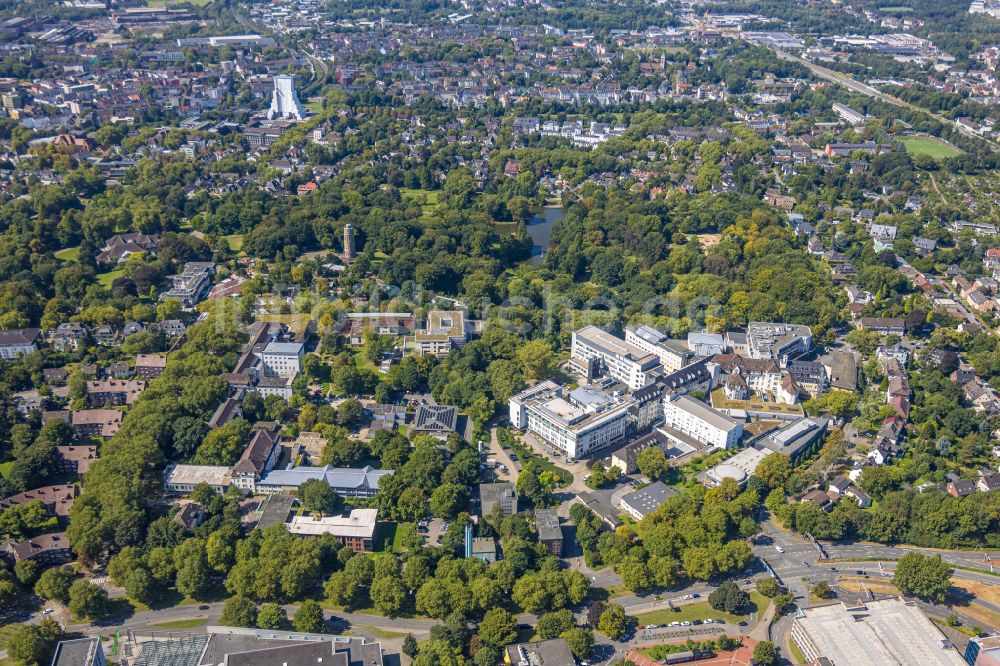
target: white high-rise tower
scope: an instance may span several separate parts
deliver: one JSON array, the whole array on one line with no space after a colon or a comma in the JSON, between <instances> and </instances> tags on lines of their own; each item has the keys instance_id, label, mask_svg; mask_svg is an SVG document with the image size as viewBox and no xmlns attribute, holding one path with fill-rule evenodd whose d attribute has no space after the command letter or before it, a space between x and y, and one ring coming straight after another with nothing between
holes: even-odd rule
<instances>
[{"instance_id":1,"label":"white high-rise tower","mask_svg":"<svg viewBox=\"0 0 1000 666\"><path fill-rule=\"evenodd\" d=\"M297 96L294 85L294 76L288 75L274 76L274 88L271 105L268 114L268 119L287 118L301 120L305 119L306 113Z\"/></svg>"}]
</instances>

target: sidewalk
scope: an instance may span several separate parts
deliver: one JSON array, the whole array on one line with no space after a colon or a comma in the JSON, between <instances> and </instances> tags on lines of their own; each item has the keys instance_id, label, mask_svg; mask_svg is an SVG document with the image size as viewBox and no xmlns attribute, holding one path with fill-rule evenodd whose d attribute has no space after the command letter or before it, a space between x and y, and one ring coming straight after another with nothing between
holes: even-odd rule
<instances>
[{"instance_id":1,"label":"sidewalk","mask_svg":"<svg viewBox=\"0 0 1000 666\"><path fill-rule=\"evenodd\" d=\"M770 626L777 612L775 603L770 603L764 613L760 618L758 623L746 634L758 642L770 640Z\"/></svg>"}]
</instances>

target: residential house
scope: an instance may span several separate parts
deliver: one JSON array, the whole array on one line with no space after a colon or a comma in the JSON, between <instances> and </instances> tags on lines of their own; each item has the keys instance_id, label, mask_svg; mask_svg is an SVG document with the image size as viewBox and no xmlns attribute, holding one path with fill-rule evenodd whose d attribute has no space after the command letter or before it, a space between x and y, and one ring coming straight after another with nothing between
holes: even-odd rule
<instances>
[{"instance_id":1,"label":"residential house","mask_svg":"<svg viewBox=\"0 0 1000 666\"><path fill-rule=\"evenodd\" d=\"M85 474L88 470L91 463L98 459L98 451L96 446L92 445L69 445L57 447L59 470L64 473L73 473L81 475Z\"/></svg>"},{"instance_id":2,"label":"residential house","mask_svg":"<svg viewBox=\"0 0 1000 666\"><path fill-rule=\"evenodd\" d=\"M97 262L103 264L118 264L123 263L134 254L142 252L153 252L157 247L159 236L154 234L128 233L113 236L108 240L96 258Z\"/></svg>"},{"instance_id":3,"label":"residential house","mask_svg":"<svg viewBox=\"0 0 1000 666\"><path fill-rule=\"evenodd\" d=\"M965 479L958 479L949 482L946 486L946 491L954 497L960 499L974 493L978 490L976 481Z\"/></svg>"},{"instance_id":4,"label":"residential house","mask_svg":"<svg viewBox=\"0 0 1000 666\"><path fill-rule=\"evenodd\" d=\"M80 490L79 486L75 484L61 484L32 489L11 496L0 501L0 507L5 509L15 506L29 504L36 501L41 503L48 513L62 522L68 519L70 510Z\"/></svg>"},{"instance_id":5,"label":"residential house","mask_svg":"<svg viewBox=\"0 0 1000 666\"><path fill-rule=\"evenodd\" d=\"M905 332L905 321L901 318L863 317L858 321L858 328L862 330L870 330L885 335L897 335L902 336Z\"/></svg>"},{"instance_id":6,"label":"residential house","mask_svg":"<svg viewBox=\"0 0 1000 666\"><path fill-rule=\"evenodd\" d=\"M86 391L89 404L93 407L106 406L130 406L146 388L146 382L142 380L127 380L106 379L102 380L92 380L86 382Z\"/></svg>"},{"instance_id":7,"label":"residential house","mask_svg":"<svg viewBox=\"0 0 1000 666\"><path fill-rule=\"evenodd\" d=\"M110 439L120 427L125 413L114 409L89 409L87 410L74 410L71 415L71 422L76 436L81 438L92 437L100 437L105 440Z\"/></svg>"},{"instance_id":8,"label":"residential house","mask_svg":"<svg viewBox=\"0 0 1000 666\"><path fill-rule=\"evenodd\" d=\"M19 542L11 540L0 544L0 557L7 559L9 563L14 564L21 561L30 560L36 561L43 567L64 563L70 560L70 548L69 541L65 532L58 532L45 534Z\"/></svg>"},{"instance_id":9,"label":"residential house","mask_svg":"<svg viewBox=\"0 0 1000 666\"><path fill-rule=\"evenodd\" d=\"M166 355L162 354L138 354L135 359L135 375L144 379L152 379L160 376L165 369L167 361Z\"/></svg>"},{"instance_id":10,"label":"residential house","mask_svg":"<svg viewBox=\"0 0 1000 666\"><path fill-rule=\"evenodd\" d=\"M987 470L982 470L979 477L976 482L977 487L980 492L988 492L1000 488L1000 472L990 472Z\"/></svg>"},{"instance_id":11,"label":"residential house","mask_svg":"<svg viewBox=\"0 0 1000 666\"><path fill-rule=\"evenodd\" d=\"M51 334L49 340L51 346L59 352L77 351L88 335L89 331L88 327L82 323L74 322L65 322L58 325Z\"/></svg>"}]
</instances>

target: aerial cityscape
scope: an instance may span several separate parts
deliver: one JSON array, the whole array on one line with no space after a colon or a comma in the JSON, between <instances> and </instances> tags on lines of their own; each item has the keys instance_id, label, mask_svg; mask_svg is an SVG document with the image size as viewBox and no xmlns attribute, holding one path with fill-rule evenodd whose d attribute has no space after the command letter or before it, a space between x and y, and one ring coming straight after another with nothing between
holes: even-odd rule
<instances>
[{"instance_id":1,"label":"aerial cityscape","mask_svg":"<svg viewBox=\"0 0 1000 666\"><path fill-rule=\"evenodd\" d=\"M310 0L0 0L0 666L661 666L1000 666L1000 305L1000 3L996 0Z\"/></svg>"}]
</instances>

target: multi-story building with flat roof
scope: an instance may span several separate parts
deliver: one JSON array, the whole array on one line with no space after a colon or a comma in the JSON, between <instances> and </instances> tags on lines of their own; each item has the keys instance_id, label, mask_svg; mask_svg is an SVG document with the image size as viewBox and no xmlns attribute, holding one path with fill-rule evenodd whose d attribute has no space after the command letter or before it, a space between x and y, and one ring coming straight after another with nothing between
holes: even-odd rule
<instances>
[{"instance_id":1,"label":"multi-story building with flat roof","mask_svg":"<svg viewBox=\"0 0 1000 666\"><path fill-rule=\"evenodd\" d=\"M342 544L349 547L355 552L372 552L378 527L377 510L372 508L352 509L348 516L324 516L296 515L286 524L286 528L290 533L303 536L319 536L329 533Z\"/></svg>"},{"instance_id":2,"label":"multi-story building with flat roof","mask_svg":"<svg viewBox=\"0 0 1000 666\"><path fill-rule=\"evenodd\" d=\"M743 434L742 424L702 402L686 395L666 395L664 402L664 431L670 437L677 437L683 444L687 438L699 444L724 449L732 448L738 444Z\"/></svg>"},{"instance_id":3,"label":"multi-story building with flat roof","mask_svg":"<svg viewBox=\"0 0 1000 666\"><path fill-rule=\"evenodd\" d=\"M275 377L294 378L302 369L302 362L304 354L304 345L300 342L280 342L272 341L267 344L260 354L263 377Z\"/></svg>"},{"instance_id":4,"label":"multi-story building with flat roof","mask_svg":"<svg viewBox=\"0 0 1000 666\"><path fill-rule=\"evenodd\" d=\"M665 371L672 372L679 370L692 362L695 355L685 341L671 339L656 329L646 325L628 326L625 331L625 342L658 357Z\"/></svg>"},{"instance_id":5,"label":"multi-story building with flat roof","mask_svg":"<svg viewBox=\"0 0 1000 666\"><path fill-rule=\"evenodd\" d=\"M516 514L518 509L517 495L513 485L508 482L480 484L479 489L481 515L488 516L495 510L499 510L500 516L510 516Z\"/></svg>"},{"instance_id":6,"label":"multi-story building with flat roof","mask_svg":"<svg viewBox=\"0 0 1000 666\"><path fill-rule=\"evenodd\" d=\"M619 338L596 326L587 326L572 333L571 357L584 364L594 364L593 372L588 371L588 375L601 374L608 376L624 384L631 390L636 390L644 386L656 376L663 374L660 360L657 356Z\"/></svg>"},{"instance_id":7,"label":"multi-story building with flat roof","mask_svg":"<svg viewBox=\"0 0 1000 666\"><path fill-rule=\"evenodd\" d=\"M510 398L509 409L511 422L514 427L526 430L566 453L570 459L587 457L600 450L620 445L633 428L635 400L631 395L610 395L598 389L585 386L566 392L565 387L551 380L546 380Z\"/></svg>"},{"instance_id":8,"label":"multi-story building with flat roof","mask_svg":"<svg viewBox=\"0 0 1000 666\"><path fill-rule=\"evenodd\" d=\"M526 643L521 643L507 646L504 663L513 666L570 666L577 663L569 649L565 639L556 638L548 640Z\"/></svg>"},{"instance_id":9,"label":"multi-story building with flat roof","mask_svg":"<svg viewBox=\"0 0 1000 666\"><path fill-rule=\"evenodd\" d=\"M87 637L76 639L60 641L57 645L50 666L106 666L106 660L100 637Z\"/></svg>"},{"instance_id":10,"label":"multi-story building with flat roof","mask_svg":"<svg viewBox=\"0 0 1000 666\"><path fill-rule=\"evenodd\" d=\"M780 323L750 322L746 333L747 343L747 350L750 358L759 359L773 358L783 364L783 360L805 353L812 347L812 334L809 326Z\"/></svg>"},{"instance_id":11,"label":"multi-story building with flat roof","mask_svg":"<svg viewBox=\"0 0 1000 666\"><path fill-rule=\"evenodd\" d=\"M535 520L539 543L545 546L551 554L557 557L562 557L563 537L559 522L559 518L556 510L552 509L535 509Z\"/></svg>"},{"instance_id":12,"label":"multi-story building with flat roof","mask_svg":"<svg viewBox=\"0 0 1000 666\"><path fill-rule=\"evenodd\" d=\"M414 345L418 354L444 357L453 349L463 347L468 339L464 312L457 311L432 311L428 313L426 328L415 332L413 337Z\"/></svg>"},{"instance_id":13,"label":"multi-story building with flat roof","mask_svg":"<svg viewBox=\"0 0 1000 666\"><path fill-rule=\"evenodd\" d=\"M199 484L204 483L217 492L221 493L226 491L232 482L232 468L225 466L179 464L166 467L164 478L165 491L179 493L189 493Z\"/></svg>"},{"instance_id":14,"label":"multi-story building with flat roof","mask_svg":"<svg viewBox=\"0 0 1000 666\"><path fill-rule=\"evenodd\" d=\"M776 431L768 434L759 441L755 446L767 453L777 452L787 454L793 461L797 461L816 449L821 445L829 423L828 419L821 417L802 417Z\"/></svg>"},{"instance_id":15,"label":"multi-story building with flat roof","mask_svg":"<svg viewBox=\"0 0 1000 666\"><path fill-rule=\"evenodd\" d=\"M192 308L206 297L211 286L211 279L215 272L215 268L212 263L202 262L188 262L180 274L172 277L173 285L171 289L161 294L160 300L171 299L178 299L184 308Z\"/></svg>"}]
</instances>

